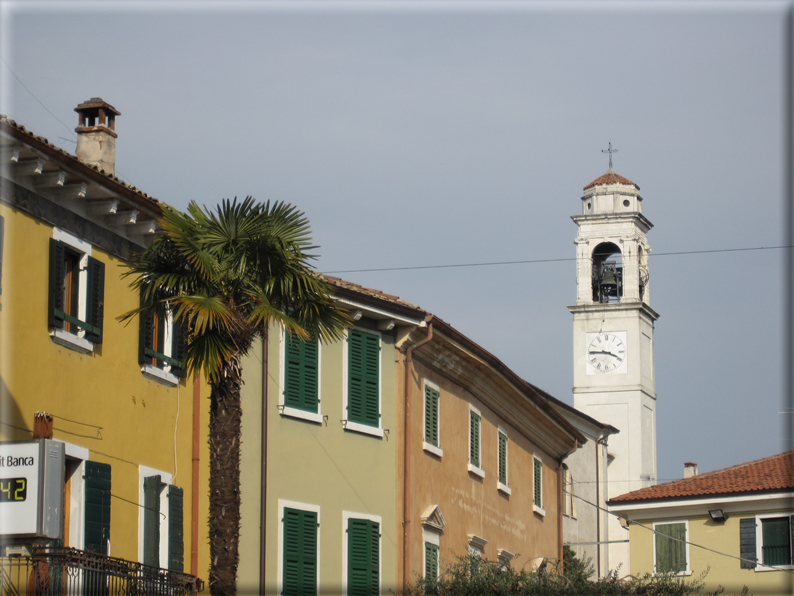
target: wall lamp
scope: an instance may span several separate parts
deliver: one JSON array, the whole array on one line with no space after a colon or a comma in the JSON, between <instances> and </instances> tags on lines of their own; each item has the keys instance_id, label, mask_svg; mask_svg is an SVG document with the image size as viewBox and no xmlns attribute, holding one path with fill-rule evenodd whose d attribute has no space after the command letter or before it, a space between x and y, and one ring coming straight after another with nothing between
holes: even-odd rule
<instances>
[{"instance_id":1,"label":"wall lamp","mask_svg":"<svg viewBox=\"0 0 794 596\"><path fill-rule=\"evenodd\" d=\"M712 520L712 521L720 523L727 521L727 516L722 509L716 509L714 510L709 510L708 512Z\"/></svg>"}]
</instances>

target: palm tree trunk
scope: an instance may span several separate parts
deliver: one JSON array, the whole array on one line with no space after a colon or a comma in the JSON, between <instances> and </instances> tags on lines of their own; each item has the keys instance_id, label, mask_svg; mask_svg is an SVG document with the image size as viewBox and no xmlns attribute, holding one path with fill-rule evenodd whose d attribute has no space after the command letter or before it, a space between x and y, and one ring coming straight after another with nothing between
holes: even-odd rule
<instances>
[{"instance_id":1,"label":"palm tree trunk","mask_svg":"<svg viewBox=\"0 0 794 596\"><path fill-rule=\"evenodd\" d=\"M240 501L240 465L241 409L240 389L242 382L242 373L239 357L233 357L223 364L216 381L211 382L211 405L209 434L210 460L210 507L209 530L211 564L209 582L211 594L224 596L236 594L236 578L239 559Z\"/></svg>"}]
</instances>

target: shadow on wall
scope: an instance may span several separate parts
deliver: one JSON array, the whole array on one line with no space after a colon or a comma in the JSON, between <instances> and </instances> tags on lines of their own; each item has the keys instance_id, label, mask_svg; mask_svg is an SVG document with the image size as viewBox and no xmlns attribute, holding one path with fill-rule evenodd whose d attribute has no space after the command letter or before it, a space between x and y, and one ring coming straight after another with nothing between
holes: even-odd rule
<instances>
[{"instance_id":1,"label":"shadow on wall","mask_svg":"<svg viewBox=\"0 0 794 596\"><path fill-rule=\"evenodd\" d=\"M0 440L8 441L11 440L28 440L32 438L33 434L32 428L28 424L32 425L34 412L29 413L29 421L26 421L22 411L20 410L16 400L9 390L3 378L0 376Z\"/></svg>"}]
</instances>

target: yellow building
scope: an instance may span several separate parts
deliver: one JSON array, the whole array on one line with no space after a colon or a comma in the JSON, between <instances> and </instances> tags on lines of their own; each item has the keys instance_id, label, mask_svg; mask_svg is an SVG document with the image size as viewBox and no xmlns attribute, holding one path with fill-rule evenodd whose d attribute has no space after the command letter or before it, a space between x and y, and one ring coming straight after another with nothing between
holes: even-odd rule
<instances>
[{"instance_id":1,"label":"yellow building","mask_svg":"<svg viewBox=\"0 0 794 596\"><path fill-rule=\"evenodd\" d=\"M610 511L628 521L632 575L672 573L677 575L697 577L707 571L706 585L711 591L721 584L728 594L739 593L744 585L754 594L782 595L791 593L794 586L794 551L792 547L794 531L794 451L699 475L694 464L686 464L689 477L631 492L612 499L608 503Z\"/></svg>"},{"instance_id":2,"label":"yellow building","mask_svg":"<svg viewBox=\"0 0 794 596\"><path fill-rule=\"evenodd\" d=\"M206 471L197 465L205 459L207 416L199 406L199 387L181 373L181 339L171 320L119 323L116 317L139 306L139 298L123 277L125 261L153 238L162 212L158 201L115 177L115 119L119 112L97 97L75 108L79 115L77 156L67 154L8 118L0 117L0 149L2 156L0 204L0 441L6 442L48 438L64 445L65 463L62 539L55 544L206 577L206 512L206 489ZM4 544L31 544L35 539L9 535L0 528ZM14 515L13 504L2 503L0 526Z\"/></svg>"}]
</instances>

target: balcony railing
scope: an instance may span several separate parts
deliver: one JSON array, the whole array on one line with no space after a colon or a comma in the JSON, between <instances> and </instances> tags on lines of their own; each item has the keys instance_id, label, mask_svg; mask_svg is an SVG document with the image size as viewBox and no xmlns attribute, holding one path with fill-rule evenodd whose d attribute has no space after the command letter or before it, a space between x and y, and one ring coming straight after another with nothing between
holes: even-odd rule
<instances>
[{"instance_id":1,"label":"balcony railing","mask_svg":"<svg viewBox=\"0 0 794 596\"><path fill-rule=\"evenodd\" d=\"M103 596L141 595L152 596L190 596L203 589L203 583L192 575L146 565L117 558L109 557L66 547L33 547L29 556L12 556L0 557L0 596L52 596L56 595Z\"/></svg>"}]
</instances>

